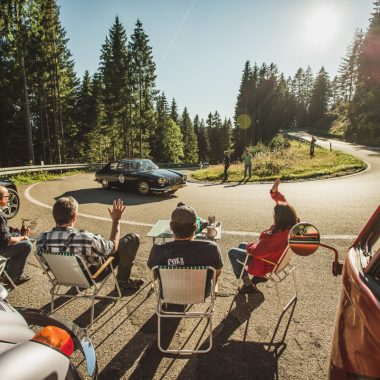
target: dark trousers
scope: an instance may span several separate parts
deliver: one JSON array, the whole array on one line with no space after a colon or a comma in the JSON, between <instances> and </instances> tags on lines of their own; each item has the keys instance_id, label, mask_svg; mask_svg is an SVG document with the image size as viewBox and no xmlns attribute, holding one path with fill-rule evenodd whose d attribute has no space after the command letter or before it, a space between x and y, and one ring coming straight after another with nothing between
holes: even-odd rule
<instances>
[{"instance_id":1,"label":"dark trousers","mask_svg":"<svg viewBox=\"0 0 380 380\"><path fill-rule=\"evenodd\" d=\"M245 165L244 172L244 177L248 176L247 175L247 171L249 175L249 177L251 177L252 167L252 165Z\"/></svg>"},{"instance_id":2,"label":"dark trousers","mask_svg":"<svg viewBox=\"0 0 380 380\"><path fill-rule=\"evenodd\" d=\"M229 166L224 166L224 180L227 180L228 178L228 172Z\"/></svg>"},{"instance_id":3,"label":"dark trousers","mask_svg":"<svg viewBox=\"0 0 380 380\"><path fill-rule=\"evenodd\" d=\"M0 255L8 259L6 266L6 270L9 275L13 280L19 277L23 274L27 259L29 255L33 248L32 243L28 240L24 240L9 246L0 249Z\"/></svg>"},{"instance_id":4,"label":"dark trousers","mask_svg":"<svg viewBox=\"0 0 380 380\"><path fill-rule=\"evenodd\" d=\"M113 261L113 266L118 267L117 280L120 281L126 281L130 278L131 272L132 267L140 244L140 237L136 234L132 233L126 235L120 239L118 249L116 253L115 258Z\"/></svg>"}]
</instances>

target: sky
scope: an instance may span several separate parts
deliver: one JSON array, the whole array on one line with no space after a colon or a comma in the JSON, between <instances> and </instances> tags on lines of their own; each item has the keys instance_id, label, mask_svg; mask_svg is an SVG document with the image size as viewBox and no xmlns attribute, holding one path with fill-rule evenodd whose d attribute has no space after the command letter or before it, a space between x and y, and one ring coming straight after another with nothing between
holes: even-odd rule
<instances>
[{"instance_id":1,"label":"sky","mask_svg":"<svg viewBox=\"0 0 380 380\"><path fill-rule=\"evenodd\" d=\"M81 77L87 69L92 76L98 68L101 47L117 15L127 31L128 37L132 34L136 20L140 19L149 38L156 66L156 88L164 92L169 102L175 97L180 114L187 107L191 117L198 115L205 119L209 113L217 111L221 116L233 119L235 105L244 65L247 60L258 64L274 62L286 76L293 76L298 68L310 65L315 75L324 66L331 78L337 74L341 58L345 56L347 47L351 43L356 28L367 30L373 6L372 0L192 0L58 0L62 24L69 39L68 46L74 58L76 73Z\"/></svg>"}]
</instances>

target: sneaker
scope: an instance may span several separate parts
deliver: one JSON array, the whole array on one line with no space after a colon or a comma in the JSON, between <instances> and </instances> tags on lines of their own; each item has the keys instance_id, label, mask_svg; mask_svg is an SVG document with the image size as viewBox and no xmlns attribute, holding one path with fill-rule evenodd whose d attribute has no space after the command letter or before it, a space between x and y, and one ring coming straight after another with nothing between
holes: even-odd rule
<instances>
[{"instance_id":1,"label":"sneaker","mask_svg":"<svg viewBox=\"0 0 380 380\"><path fill-rule=\"evenodd\" d=\"M24 274L21 275L17 278L13 279L13 281L15 284L16 285L20 285L30 280L31 278L31 276Z\"/></svg>"},{"instance_id":2,"label":"sneaker","mask_svg":"<svg viewBox=\"0 0 380 380\"><path fill-rule=\"evenodd\" d=\"M130 277L127 281L118 281L120 289L124 289L124 290L128 289L132 289L135 290L140 288L140 286L144 284L144 280L140 278L134 278Z\"/></svg>"},{"instance_id":3,"label":"sneaker","mask_svg":"<svg viewBox=\"0 0 380 380\"><path fill-rule=\"evenodd\" d=\"M238 287L238 292L239 294L243 294L256 293L257 292L257 288L253 284L247 285L243 284Z\"/></svg>"}]
</instances>

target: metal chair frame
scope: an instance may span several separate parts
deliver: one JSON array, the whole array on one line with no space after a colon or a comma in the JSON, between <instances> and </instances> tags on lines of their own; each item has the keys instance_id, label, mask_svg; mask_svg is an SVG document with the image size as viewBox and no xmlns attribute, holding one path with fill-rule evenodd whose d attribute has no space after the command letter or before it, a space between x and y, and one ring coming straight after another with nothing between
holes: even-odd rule
<instances>
[{"instance_id":1,"label":"metal chair frame","mask_svg":"<svg viewBox=\"0 0 380 380\"><path fill-rule=\"evenodd\" d=\"M269 263L274 265L272 272L266 274L266 278L274 284L276 290L276 294L280 304L282 305L282 310L285 311L298 297L298 289L296 275L296 267L289 262L293 253L288 245L287 245L280 257L279 261L275 263L265 259L258 259ZM292 275L294 290L294 296L285 304L282 297L281 298L280 290L278 285L290 275ZM239 279L241 279L245 270L247 269L247 263L250 256L247 251L246 256L244 263L239 260L236 260L243 265L240 275Z\"/></svg>"},{"instance_id":2,"label":"metal chair frame","mask_svg":"<svg viewBox=\"0 0 380 380\"><path fill-rule=\"evenodd\" d=\"M43 270L47 275L52 285L50 290L51 298L51 313L53 313L61 307L54 308L55 297L76 298L91 298L91 316L90 329L92 328L94 320L94 309L95 299L111 299L116 301L121 298L121 291L112 264L114 257L112 256L107 259L95 274L91 274L86 265L82 257L74 253L62 252L53 252L47 251L36 253L37 258ZM75 258L83 273L77 273L78 282L63 281L59 281L56 275L49 265L49 256L64 257L68 257ZM100 291L112 275L114 279L118 296L116 297L103 295L99 295ZM60 292L61 286L72 287L76 288L78 294L73 295ZM99 282L94 281L107 267L110 267L111 271L106 277Z\"/></svg>"},{"instance_id":3,"label":"metal chair frame","mask_svg":"<svg viewBox=\"0 0 380 380\"><path fill-rule=\"evenodd\" d=\"M190 266L182 267L154 266L151 270L153 285L157 300L156 311L158 318L158 346L161 352L173 354L182 354L205 353L209 352L212 348L212 314L214 310L216 275L216 269L210 266ZM161 345L161 318L182 318L207 319L209 327L209 344L207 348L203 349L196 349L192 350L188 349L164 349ZM206 276L202 292L203 300L199 300L199 302L192 302L187 299L183 290L181 293L181 302L171 302L170 295L163 295L163 286L160 274L160 270L182 271L189 270L204 270ZM212 271L210 299L205 312L190 312L189 309L194 304L206 303L205 297L205 293L207 282L207 274L208 270ZM168 303L172 303L186 305L191 305L187 308L182 312L167 312L162 307ZM182 278L178 281L186 281ZM179 288L181 287L177 287L177 293ZM186 290L186 284L184 288Z\"/></svg>"}]
</instances>

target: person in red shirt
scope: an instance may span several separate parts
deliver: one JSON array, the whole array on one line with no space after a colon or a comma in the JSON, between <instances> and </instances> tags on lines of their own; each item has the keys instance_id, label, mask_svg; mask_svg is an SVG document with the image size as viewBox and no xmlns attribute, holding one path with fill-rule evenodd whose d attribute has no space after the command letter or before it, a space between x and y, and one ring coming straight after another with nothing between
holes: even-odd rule
<instances>
[{"instance_id":1,"label":"person in red shirt","mask_svg":"<svg viewBox=\"0 0 380 380\"><path fill-rule=\"evenodd\" d=\"M298 221L297 215L295 209L288 204L283 194L280 193L278 189L280 183L280 179L276 179L270 191L270 195L276 203L274 210L274 224L268 229L263 231L260 235L259 243L241 243L238 248L232 248L228 253L235 276L239 278L242 270L246 255L249 254L248 263L248 273L245 269L242 278L243 284L239 286L238 292L243 294L257 292L256 283L267 281L266 274L271 272L274 266L272 263L277 263L288 243L288 235L290 230ZM253 276L252 280L249 275Z\"/></svg>"}]
</instances>

